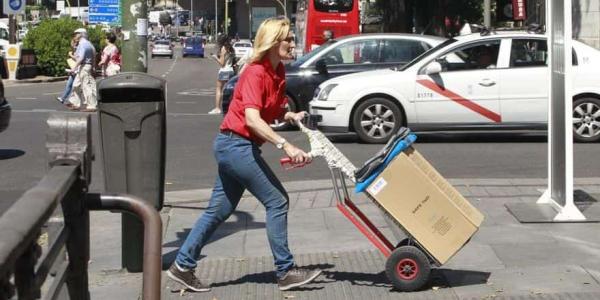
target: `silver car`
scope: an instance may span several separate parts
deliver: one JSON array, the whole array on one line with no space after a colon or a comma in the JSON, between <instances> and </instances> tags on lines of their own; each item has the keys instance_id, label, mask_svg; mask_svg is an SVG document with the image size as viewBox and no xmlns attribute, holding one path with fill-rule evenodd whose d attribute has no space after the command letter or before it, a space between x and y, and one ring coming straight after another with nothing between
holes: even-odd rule
<instances>
[{"instance_id":1,"label":"silver car","mask_svg":"<svg viewBox=\"0 0 600 300\"><path fill-rule=\"evenodd\" d=\"M152 46L151 51L151 57L153 58L156 56L168 56L173 59L173 46L169 40L156 40Z\"/></svg>"}]
</instances>

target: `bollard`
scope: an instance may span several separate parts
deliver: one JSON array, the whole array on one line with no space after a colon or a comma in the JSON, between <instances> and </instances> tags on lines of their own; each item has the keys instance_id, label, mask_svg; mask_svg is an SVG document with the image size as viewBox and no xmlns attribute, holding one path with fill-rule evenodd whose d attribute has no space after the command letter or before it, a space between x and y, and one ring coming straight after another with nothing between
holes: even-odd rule
<instances>
[{"instance_id":1,"label":"bollard","mask_svg":"<svg viewBox=\"0 0 600 300\"><path fill-rule=\"evenodd\" d=\"M122 193L136 196L146 201L159 211L162 207L164 196L165 152L166 118L165 108L166 88L166 81L143 73L128 72L109 77L100 81L98 85L99 121L106 191L110 193ZM143 224L134 215L122 214L122 266L131 272L142 272L143 234Z\"/></svg>"}]
</instances>

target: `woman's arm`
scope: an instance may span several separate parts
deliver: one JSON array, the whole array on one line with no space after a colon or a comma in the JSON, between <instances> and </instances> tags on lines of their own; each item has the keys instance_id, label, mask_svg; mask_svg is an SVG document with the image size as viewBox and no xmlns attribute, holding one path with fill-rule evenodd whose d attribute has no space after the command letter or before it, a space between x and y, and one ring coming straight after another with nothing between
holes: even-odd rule
<instances>
[{"instance_id":1,"label":"woman's arm","mask_svg":"<svg viewBox=\"0 0 600 300\"><path fill-rule=\"evenodd\" d=\"M269 142L275 145L279 143L284 139L279 135L261 118L259 110L254 108L245 108L245 114L246 126L256 135L260 138ZM292 143L286 141L284 144L283 149L287 155L291 158L294 163L310 162L313 159L307 153L291 144ZM291 115L286 114L286 117L291 117Z\"/></svg>"},{"instance_id":2,"label":"woman's arm","mask_svg":"<svg viewBox=\"0 0 600 300\"><path fill-rule=\"evenodd\" d=\"M225 55L227 51L226 51L225 47L221 47L220 51L220 55L221 56L217 57L213 55L211 56L222 68L225 64Z\"/></svg>"}]
</instances>

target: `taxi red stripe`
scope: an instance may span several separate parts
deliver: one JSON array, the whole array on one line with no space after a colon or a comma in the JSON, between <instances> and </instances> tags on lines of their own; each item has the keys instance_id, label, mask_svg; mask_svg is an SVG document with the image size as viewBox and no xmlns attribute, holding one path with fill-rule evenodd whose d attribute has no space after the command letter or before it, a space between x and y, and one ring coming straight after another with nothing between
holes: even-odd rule
<instances>
[{"instance_id":1,"label":"taxi red stripe","mask_svg":"<svg viewBox=\"0 0 600 300\"><path fill-rule=\"evenodd\" d=\"M465 98L447 89L443 89L435 83L429 80L421 79L416 82L435 92L446 97L487 118L495 122L501 122L501 117L500 115L481 106L476 103Z\"/></svg>"}]
</instances>

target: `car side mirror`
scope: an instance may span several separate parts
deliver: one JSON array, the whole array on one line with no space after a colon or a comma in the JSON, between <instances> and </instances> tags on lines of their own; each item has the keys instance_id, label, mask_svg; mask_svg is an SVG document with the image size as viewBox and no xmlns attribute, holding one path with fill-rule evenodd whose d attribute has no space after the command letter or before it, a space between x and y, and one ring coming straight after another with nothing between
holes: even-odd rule
<instances>
[{"instance_id":1,"label":"car side mirror","mask_svg":"<svg viewBox=\"0 0 600 300\"><path fill-rule=\"evenodd\" d=\"M424 74L429 75L437 74L441 72L442 71L442 67L440 63L437 61L433 61L426 66L424 70Z\"/></svg>"},{"instance_id":2,"label":"car side mirror","mask_svg":"<svg viewBox=\"0 0 600 300\"><path fill-rule=\"evenodd\" d=\"M319 74L328 74L327 65L324 59L320 59L316 62L315 67L316 71L317 70Z\"/></svg>"}]
</instances>

